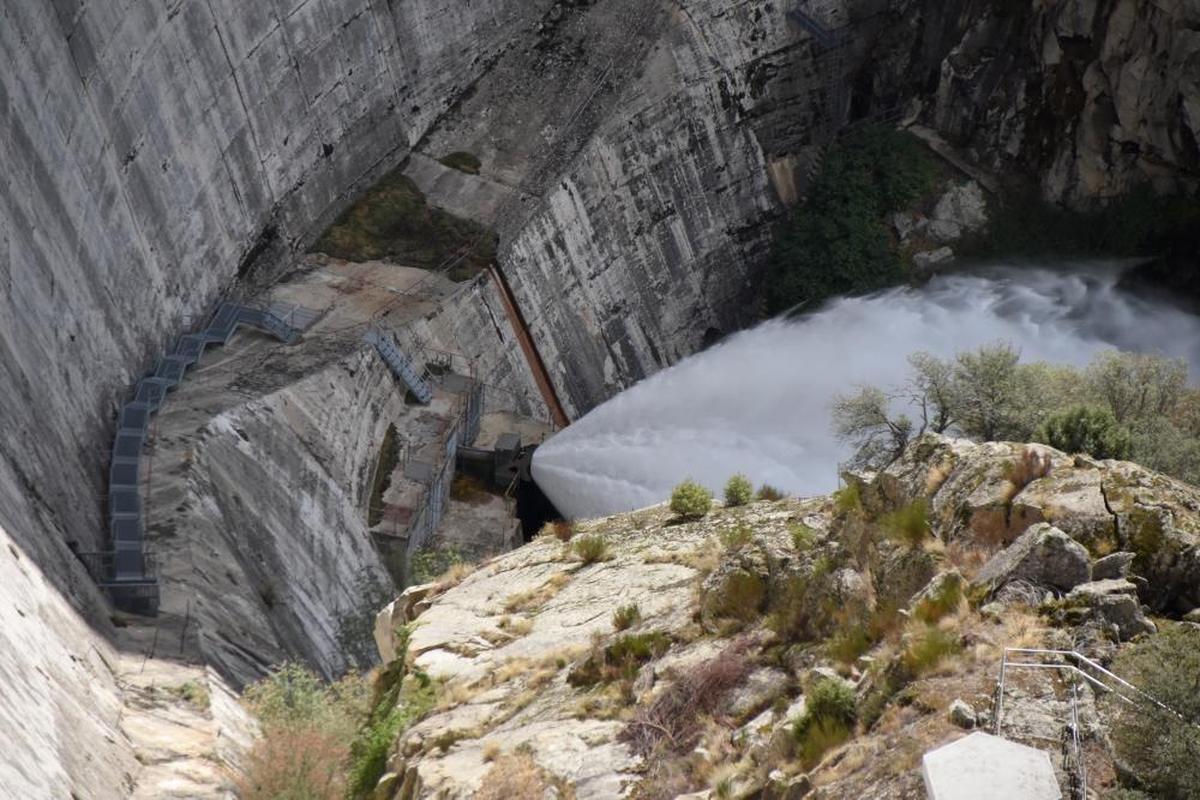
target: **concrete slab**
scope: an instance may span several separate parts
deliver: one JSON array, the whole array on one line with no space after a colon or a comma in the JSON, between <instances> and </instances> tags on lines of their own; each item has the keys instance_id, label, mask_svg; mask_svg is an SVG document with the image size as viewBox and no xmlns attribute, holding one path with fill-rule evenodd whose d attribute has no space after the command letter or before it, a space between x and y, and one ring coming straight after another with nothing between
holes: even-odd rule
<instances>
[{"instance_id":1,"label":"concrete slab","mask_svg":"<svg viewBox=\"0 0 1200 800\"><path fill-rule=\"evenodd\" d=\"M982 732L978 732L926 753L922 761L922 772L929 800L1011 800L1016 797L1025 800L1061 800L1062 794L1048 753Z\"/></svg>"}]
</instances>

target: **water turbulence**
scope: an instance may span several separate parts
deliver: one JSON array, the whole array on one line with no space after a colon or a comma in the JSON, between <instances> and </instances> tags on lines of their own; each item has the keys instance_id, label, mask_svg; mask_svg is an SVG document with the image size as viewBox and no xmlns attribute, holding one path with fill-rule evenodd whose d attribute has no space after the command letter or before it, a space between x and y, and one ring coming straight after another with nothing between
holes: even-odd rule
<instances>
[{"instance_id":1,"label":"water turbulence","mask_svg":"<svg viewBox=\"0 0 1200 800\"><path fill-rule=\"evenodd\" d=\"M796 320L766 322L655 375L601 405L538 449L533 463L533 477L563 514L580 519L627 511L663 501L677 482L690 477L716 491L737 471L796 495L823 493L837 487L837 467L850 453L832 434L830 414L834 396L864 384L886 387L903 382L908 374L907 356L921 349L943 357L998 341L1009 342L1021 351L1022 360L1085 364L1099 351L1113 348L1187 358L1193 376L1200 374L1200 320L1179 308L1134 294L1118 286L1121 264L1076 265L1069 271L1002 267L936 278L921 288L900 288L861 298L837 300L815 313Z\"/></svg>"}]
</instances>

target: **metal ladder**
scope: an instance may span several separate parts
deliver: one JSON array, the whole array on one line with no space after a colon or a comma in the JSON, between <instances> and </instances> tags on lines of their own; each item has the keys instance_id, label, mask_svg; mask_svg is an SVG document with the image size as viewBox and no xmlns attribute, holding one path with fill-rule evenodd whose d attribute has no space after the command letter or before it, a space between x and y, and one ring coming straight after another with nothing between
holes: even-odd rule
<instances>
[{"instance_id":1,"label":"metal ladder","mask_svg":"<svg viewBox=\"0 0 1200 800\"><path fill-rule=\"evenodd\" d=\"M427 405L433 400L433 390L425 379L416 369L408 358L399 349L392 334L372 326L363 338L373 346L394 374L403 381L421 405Z\"/></svg>"}]
</instances>

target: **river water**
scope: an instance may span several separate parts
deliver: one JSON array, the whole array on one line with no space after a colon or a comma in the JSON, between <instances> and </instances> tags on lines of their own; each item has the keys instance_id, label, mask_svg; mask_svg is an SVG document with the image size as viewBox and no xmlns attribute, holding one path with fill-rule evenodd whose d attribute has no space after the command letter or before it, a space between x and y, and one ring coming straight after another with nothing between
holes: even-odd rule
<instances>
[{"instance_id":1,"label":"river water","mask_svg":"<svg viewBox=\"0 0 1200 800\"><path fill-rule=\"evenodd\" d=\"M1075 263L1061 268L994 266L938 277L918 288L899 288L864 297L841 299L797 320L765 322L658 373L604 403L541 446L534 457L534 479L565 516L584 519L661 503L680 480L690 477L716 491L737 471L796 495L822 494L837 487L837 467L850 453L832 434L830 412L833 397L865 383L889 388L908 377L907 355L921 349L944 357L1002 340L1019 349L1023 360L1086 364L1098 351L1113 348L1187 358L1194 376L1200 375L1200 318L1167 302L1132 293L1118 283L1128 263Z\"/></svg>"}]
</instances>

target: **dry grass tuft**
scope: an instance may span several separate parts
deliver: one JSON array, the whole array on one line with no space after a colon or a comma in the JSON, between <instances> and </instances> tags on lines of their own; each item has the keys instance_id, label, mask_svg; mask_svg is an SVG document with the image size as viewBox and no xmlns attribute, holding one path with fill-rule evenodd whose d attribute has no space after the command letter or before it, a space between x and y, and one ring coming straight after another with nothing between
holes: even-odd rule
<instances>
[{"instance_id":1,"label":"dry grass tuft","mask_svg":"<svg viewBox=\"0 0 1200 800\"><path fill-rule=\"evenodd\" d=\"M575 533L575 528L573 523L563 520L548 522L539 530L538 537L552 538L564 543L569 542L573 537Z\"/></svg>"},{"instance_id":2,"label":"dry grass tuft","mask_svg":"<svg viewBox=\"0 0 1200 800\"><path fill-rule=\"evenodd\" d=\"M504 607L505 612L509 613L536 610L558 594L570 581L571 577L568 573L560 572L552 576L540 586L532 590L511 595L505 602Z\"/></svg>"},{"instance_id":3,"label":"dry grass tuft","mask_svg":"<svg viewBox=\"0 0 1200 800\"><path fill-rule=\"evenodd\" d=\"M483 779L481 789L473 795L478 800L540 800L547 792L551 788L551 784L529 754L520 752L498 758Z\"/></svg>"},{"instance_id":4,"label":"dry grass tuft","mask_svg":"<svg viewBox=\"0 0 1200 800\"><path fill-rule=\"evenodd\" d=\"M1005 498L1008 503L1033 481L1051 474L1052 460L1049 453L1040 453L1034 448L1026 447L1017 459L1006 466L1005 477L1010 486Z\"/></svg>"}]
</instances>

